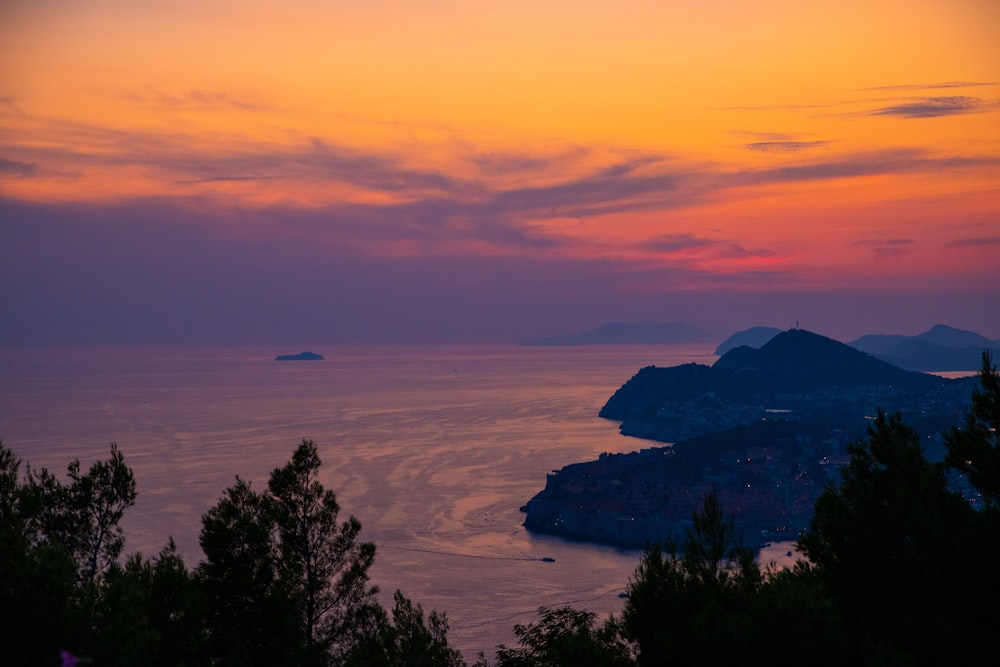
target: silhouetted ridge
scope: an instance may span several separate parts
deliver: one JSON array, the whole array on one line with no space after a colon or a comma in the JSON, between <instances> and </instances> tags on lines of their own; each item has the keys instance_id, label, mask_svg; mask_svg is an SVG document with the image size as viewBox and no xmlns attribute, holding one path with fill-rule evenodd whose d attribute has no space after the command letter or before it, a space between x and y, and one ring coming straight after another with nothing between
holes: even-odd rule
<instances>
[{"instance_id":1,"label":"silhouetted ridge","mask_svg":"<svg viewBox=\"0 0 1000 667\"><path fill-rule=\"evenodd\" d=\"M616 391L600 412L600 416L621 421L663 419L657 416L668 403L691 402L696 406L707 392L717 400L747 405L772 403L777 397L793 393L804 397L815 392L842 391L846 389L877 386L890 387L895 391L924 391L941 385L942 378L921 373L904 370L832 339L802 329L793 329L779 334L758 350L744 346L729 351L712 366L689 364L668 368L646 367ZM648 431L634 422L623 425L623 432L641 436Z\"/></svg>"},{"instance_id":2,"label":"silhouetted ridge","mask_svg":"<svg viewBox=\"0 0 1000 667\"><path fill-rule=\"evenodd\" d=\"M866 335L848 344L853 347L899 367L917 371L968 371L978 369L983 350L991 350L995 356L1000 350L1000 341L993 341L976 333L938 324L927 331L915 336L891 335Z\"/></svg>"},{"instance_id":3,"label":"silhouetted ridge","mask_svg":"<svg viewBox=\"0 0 1000 667\"><path fill-rule=\"evenodd\" d=\"M975 332L959 329L941 324L936 324L927 331L914 337L917 339L945 347L965 347L988 348L996 345L997 341L993 341Z\"/></svg>"},{"instance_id":4,"label":"silhouetted ridge","mask_svg":"<svg viewBox=\"0 0 1000 667\"><path fill-rule=\"evenodd\" d=\"M807 383L811 385L842 386L924 383L926 377L922 374L906 371L835 340L801 329L793 329L777 335L758 350L740 353L739 360L742 368L786 379L796 385ZM732 361L724 356L717 364L726 359L722 366L735 369Z\"/></svg>"},{"instance_id":5,"label":"silhouetted ridge","mask_svg":"<svg viewBox=\"0 0 1000 667\"><path fill-rule=\"evenodd\" d=\"M726 352L713 364L713 368L722 368L734 370L738 370L755 366L758 350L751 346L744 345L732 348Z\"/></svg>"},{"instance_id":6,"label":"silhouetted ridge","mask_svg":"<svg viewBox=\"0 0 1000 667\"><path fill-rule=\"evenodd\" d=\"M734 333L718 345L715 350L716 355L722 355L737 347L744 346L748 346L756 349L761 347L769 341L775 336L783 331L774 327L756 326Z\"/></svg>"}]
</instances>

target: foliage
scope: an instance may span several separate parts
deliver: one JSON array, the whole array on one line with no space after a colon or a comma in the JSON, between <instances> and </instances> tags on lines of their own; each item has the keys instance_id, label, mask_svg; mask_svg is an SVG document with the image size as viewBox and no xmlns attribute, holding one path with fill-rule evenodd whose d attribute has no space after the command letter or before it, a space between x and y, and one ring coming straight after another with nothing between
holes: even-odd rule
<instances>
[{"instance_id":1,"label":"foliage","mask_svg":"<svg viewBox=\"0 0 1000 667\"><path fill-rule=\"evenodd\" d=\"M119 521L136 496L134 475L115 444L108 460L95 462L85 474L76 460L68 466L68 484L46 471L21 473L21 460L0 442L0 623L9 636L4 647L5 664L55 664L62 651L105 665L287 665L370 664L457 667L464 664L460 654L447 645L447 619L436 611L425 616L422 608L397 593L391 620L374 598L376 589L368 584L368 570L374 559L375 545L359 542L360 522L353 517L338 523L336 497L318 482L319 457L312 441L303 441L288 464L273 471L266 493L259 493L240 477L203 516L200 543L206 559L194 570L188 569L172 541L152 560L132 553L123 564L118 561L125 544Z\"/></svg>"},{"instance_id":2,"label":"foliage","mask_svg":"<svg viewBox=\"0 0 1000 667\"><path fill-rule=\"evenodd\" d=\"M448 622L444 614L432 611L426 618L422 606L414 603L397 590L394 595L394 603L391 622L380 607L366 607L369 614L368 631L357 643L345 662L348 667L466 667L460 652L449 647L447 641Z\"/></svg>"},{"instance_id":3,"label":"foliage","mask_svg":"<svg viewBox=\"0 0 1000 667\"><path fill-rule=\"evenodd\" d=\"M91 582L121 556L124 546L124 534L119 524L126 509L134 504L137 492L134 476L116 445L112 443L110 460L94 462L86 474L81 472L80 461L75 460L69 464L66 472L71 484L64 484L46 469L29 475L29 493L37 495L38 513L31 518L37 522L38 533L43 542L62 545L76 562L78 578L83 582Z\"/></svg>"},{"instance_id":4,"label":"foliage","mask_svg":"<svg viewBox=\"0 0 1000 667\"><path fill-rule=\"evenodd\" d=\"M772 664L771 657L777 648L783 654L795 656L797 662L807 665L839 665L849 664L846 638L838 607L826 588L816 568L800 560L792 569L768 570L764 575L764 581L752 602L751 615L753 622L752 635L746 647L744 663L766 665Z\"/></svg>"},{"instance_id":5,"label":"foliage","mask_svg":"<svg viewBox=\"0 0 1000 667\"><path fill-rule=\"evenodd\" d=\"M989 352L984 350L979 378L979 386L974 393L964 429L952 429L945 433L944 441L948 451L945 463L967 474L970 482L980 493L984 502L973 518L971 529L951 533L951 540L962 544L960 560L953 565L965 576L959 584L964 595L963 607L974 609L988 609L1000 596L1000 576L995 565L1000 559L1000 477L1000 376ZM973 657L992 655L993 648L990 639L995 630L995 617L988 614L977 614L964 619L962 635Z\"/></svg>"},{"instance_id":6,"label":"foliage","mask_svg":"<svg viewBox=\"0 0 1000 667\"><path fill-rule=\"evenodd\" d=\"M515 625L514 632L520 643L520 647L512 648L501 645L496 654L496 667L555 667L563 665L592 665L596 667L618 667L632 664L629 647L622 641L614 623L609 623L601 628L596 627L596 615L591 612L578 610L568 607L553 609L543 607L538 610L539 622L525 625Z\"/></svg>"},{"instance_id":7,"label":"foliage","mask_svg":"<svg viewBox=\"0 0 1000 667\"><path fill-rule=\"evenodd\" d=\"M116 445L111 445L111 459L93 464L87 473L81 473L79 460L73 461L68 468L69 485L43 469L38 474L29 469L20 477L20 459L0 443L0 622L9 638L5 645L5 659L12 664L42 664L55 661L60 646L93 647L95 639L91 628L100 621L95 612L101 575L114 564L125 544L119 522L126 508L134 504L136 483Z\"/></svg>"},{"instance_id":8,"label":"foliage","mask_svg":"<svg viewBox=\"0 0 1000 667\"><path fill-rule=\"evenodd\" d=\"M340 657L348 655L353 643L350 639L356 613L372 603L377 589L368 585L368 571L374 560L375 544L359 542L360 522L353 516L338 524L339 507L333 492L324 489L317 477L321 463L315 443L304 439L294 453L290 462L271 473L269 485L270 504L278 530L280 557L278 564L281 576L297 605L307 649L320 655L332 651Z\"/></svg>"},{"instance_id":9,"label":"foliage","mask_svg":"<svg viewBox=\"0 0 1000 667\"><path fill-rule=\"evenodd\" d=\"M973 393L971 408L967 415L964 429L951 428L945 435L945 443L948 450L946 461L949 465L967 474L972 485L979 490L989 509L998 509L1000 502L1000 375L994 365L989 351L984 351L979 375L980 387Z\"/></svg>"},{"instance_id":10,"label":"foliage","mask_svg":"<svg viewBox=\"0 0 1000 667\"><path fill-rule=\"evenodd\" d=\"M139 554L132 554L123 565L113 564L105 576L101 593L96 602L96 623L91 657L100 665L179 665L196 663L204 653L205 599L197 580L177 552L175 543L171 539L154 559L145 559Z\"/></svg>"},{"instance_id":11,"label":"foliage","mask_svg":"<svg viewBox=\"0 0 1000 667\"><path fill-rule=\"evenodd\" d=\"M725 517L718 495L713 491L705 496L701 510L693 512L691 526L686 529L682 555L678 554L675 544L668 542L665 549L658 544L650 545L628 585L628 599L621 619L625 636L637 645L639 665L658 665L677 660L681 664L705 661L712 663L738 659L750 637L753 625L751 602L763 582L752 550L745 547L735 534L733 519Z\"/></svg>"},{"instance_id":12,"label":"foliage","mask_svg":"<svg viewBox=\"0 0 1000 667\"><path fill-rule=\"evenodd\" d=\"M918 664L934 664L950 655L953 660L968 653L974 643L965 631L971 626L955 611L968 603L967 556L953 551L952 542L975 534L975 513L962 498L948 488L944 466L928 462L922 455L919 436L896 415L888 417L881 411L869 428L869 437L850 446L851 461L843 468L841 485L828 488L816 503L815 514L800 544L839 606L858 660L903 659Z\"/></svg>"},{"instance_id":13,"label":"foliage","mask_svg":"<svg viewBox=\"0 0 1000 667\"><path fill-rule=\"evenodd\" d=\"M217 663L243 665L372 664L452 667L463 664L460 654L447 646L445 617L432 611L425 622L423 609L397 593L391 620L375 599L377 589L369 584L368 570L374 562L375 545L359 541L361 524L354 516L338 522L339 509L334 492L325 489L318 479L321 463L315 443L303 439L287 464L272 471L266 493L257 493L241 478L203 518L201 543L206 559L198 570L209 606L209 653Z\"/></svg>"},{"instance_id":14,"label":"foliage","mask_svg":"<svg viewBox=\"0 0 1000 667\"><path fill-rule=\"evenodd\" d=\"M198 568L199 579L207 601L207 649L210 656L221 664L241 665L294 664L303 643L292 596L278 575L278 548L276 542L276 524L267 497L254 491L249 483L237 477L235 484L227 489L220 501L203 516L200 542L206 560Z\"/></svg>"}]
</instances>

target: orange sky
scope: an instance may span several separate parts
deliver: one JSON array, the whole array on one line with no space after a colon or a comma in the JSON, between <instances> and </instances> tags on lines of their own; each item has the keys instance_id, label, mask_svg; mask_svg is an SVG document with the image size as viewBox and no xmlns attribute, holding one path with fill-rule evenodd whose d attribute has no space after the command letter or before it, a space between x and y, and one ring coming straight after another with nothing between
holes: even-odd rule
<instances>
[{"instance_id":1,"label":"orange sky","mask_svg":"<svg viewBox=\"0 0 1000 667\"><path fill-rule=\"evenodd\" d=\"M416 257L560 259L657 275L649 290L861 289L874 282L888 289L972 289L1000 283L1000 40L1000 5L992 0L785 1L465 2L237 1L13 0L0 6L0 198L31 207L82 205L109 211L139 202L168 211L197 211L207 234L220 238L294 237L307 240L312 252L340 248L385 261ZM242 211L265 222L233 232Z\"/></svg>"}]
</instances>

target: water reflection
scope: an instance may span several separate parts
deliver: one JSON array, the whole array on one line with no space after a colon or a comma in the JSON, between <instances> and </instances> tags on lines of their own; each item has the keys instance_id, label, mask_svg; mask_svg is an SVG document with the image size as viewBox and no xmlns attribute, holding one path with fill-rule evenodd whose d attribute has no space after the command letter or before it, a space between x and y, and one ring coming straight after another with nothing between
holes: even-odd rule
<instances>
[{"instance_id":1,"label":"water reflection","mask_svg":"<svg viewBox=\"0 0 1000 667\"><path fill-rule=\"evenodd\" d=\"M620 594L638 561L638 552L566 542L525 532L519 507L544 486L546 472L605 452L632 451L649 443L619 436L616 424L595 417L607 397L642 366L714 360L703 347L606 348L476 347L312 347L328 358L324 362L273 363L274 349L3 350L0 354L0 413L4 442L32 464L62 470L73 457L88 463L107 454L110 441L117 441L138 478L139 502L126 517L127 549L155 553L172 534L191 566L201 557L197 542L201 514L214 504L237 473L260 489L271 469L285 463L301 437L316 440L324 463L321 481L336 492L344 513L355 514L363 524L362 536L380 547L372 575L388 606L395 588L429 608L448 612L452 643L472 658L480 649L490 655L499 642L513 642L512 624L531 621L538 606L573 605L606 614L621 609Z\"/></svg>"}]
</instances>

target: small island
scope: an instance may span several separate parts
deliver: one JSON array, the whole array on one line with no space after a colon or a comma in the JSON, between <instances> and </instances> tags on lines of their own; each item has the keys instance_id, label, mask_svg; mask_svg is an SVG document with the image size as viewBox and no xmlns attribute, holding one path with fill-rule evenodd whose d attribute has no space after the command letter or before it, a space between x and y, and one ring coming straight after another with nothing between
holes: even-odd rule
<instances>
[{"instance_id":1,"label":"small island","mask_svg":"<svg viewBox=\"0 0 1000 667\"><path fill-rule=\"evenodd\" d=\"M280 355L275 357L275 361L308 361L325 360L324 356L310 351L306 351L296 354Z\"/></svg>"}]
</instances>

